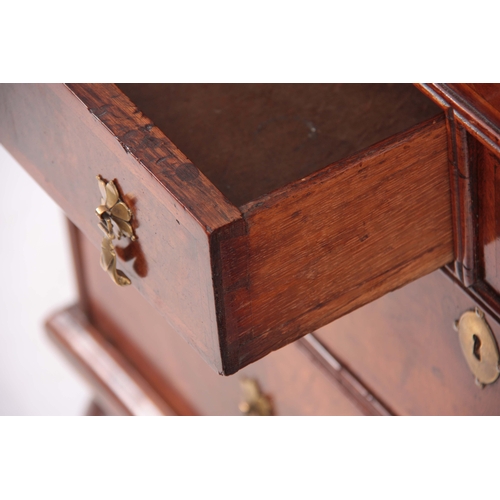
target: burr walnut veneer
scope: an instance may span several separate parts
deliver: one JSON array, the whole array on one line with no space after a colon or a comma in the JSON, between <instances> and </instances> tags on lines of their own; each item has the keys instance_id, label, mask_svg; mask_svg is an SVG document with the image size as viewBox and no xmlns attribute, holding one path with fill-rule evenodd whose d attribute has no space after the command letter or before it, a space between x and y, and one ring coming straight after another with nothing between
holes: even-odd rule
<instances>
[{"instance_id":1,"label":"burr walnut veneer","mask_svg":"<svg viewBox=\"0 0 500 500\"><path fill-rule=\"evenodd\" d=\"M353 414L498 413L495 384L479 391L463 359L451 326L463 309L481 307L496 336L497 301L496 174L499 150L500 94L494 85L321 84L204 85L192 84L60 84L56 85L0 85L0 140L64 210L69 219L80 290L80 303L52 317L48 324L52 337L94 385L98 404L108 414L249 414L270 406L274 414ZM94 211L100 202L96 175L113 181L132 212L136 241L117 242L118 267L131 278L132 286L118 288L99 267L100 233Z\"/></svg>"}]
</instances>

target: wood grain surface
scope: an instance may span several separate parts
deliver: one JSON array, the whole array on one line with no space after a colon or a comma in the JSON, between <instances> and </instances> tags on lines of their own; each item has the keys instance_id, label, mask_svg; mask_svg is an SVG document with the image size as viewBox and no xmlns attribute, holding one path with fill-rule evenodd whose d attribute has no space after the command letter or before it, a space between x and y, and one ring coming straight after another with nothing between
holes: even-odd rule
<instances>
[{"instance_id":1,"label":"wood grain surface","mask_svg":"<svg viewBox=\"0 0 500 500\"><path fill-rule=\"evenodd\" d=\"M235 414L241 398L240 377L254 378L272 402L275 414L315 414L499 415L499 382L479 389L463 357L453 323L465 311L480 306L498 341L500 337L497 262L497 199L495 188L500 150L500 90L493 84L431 84L418 87L446 112L404 133L397 126L388 140L374 145L392 125L375 126L388 101L367 96L366 106L334 117L342 124L355 115L366 117L366 128L347 128L333 148L328 111L321 103L336 87L326 85L316 100L304 90L285 86L275 94L253 85L241 91L215 85L197 93L192 86L121 86L146 113L183 151L210 179L201 182L217 193L219 188L232 202L217 194L225 209L213 207L207 217L201 208L188 205L197 197L188 191L185 208L193 227L204 227L210 264L220 355L219 370L230 374L252 362L235 377L218 378L133 288L117 291L98 268L95 249L85 238L75 237L85 306L102 342L116 348L152 391L173 404L176 413ZM149 161L146 136L120 135L113 108L91 107L90 102L101 97L82 87L86 106L110 120L104 124L113 135L129 141L129 152L141 165ZM161 180L177 201L184 184L169 186L170 172ZM448 271L429 272L455 259L456 281ZM289 346L281 347L313 330L318 331ZM292 110L285 97L292 95L298 106ZM214 226L199 224L203 217L217 221ZM311 111L316 120L306 119Z\"/></svg>"},{"instance_id":2,"label":"wood grain surface","mask_svg":"<svg viewBox=\"0 0 500 500\"><path fill-rule=\"evenodd\" d=\"M453 260L453 242L445 120L440 116L350 158L249 204L242 209L248 225L250 254L248 270L251 302L252 322L245 335L239 338L239 359L242 366L314 330L372 300L436 269Z\"/></svg>"},{"instance_id":3,"label":"wood grain surface","mask_svg":"<svg viewBox=\"0 0 500 500\"><path fill-rule=\"evenodd\" d=\"M478 145L477 161L480 166L478 170L478 184L477 188L479 193L477 210L472 214L480 220L477 243L479 256L479 261L476 266L477 271L482 279L499 295L500 291L500 178L500 158L482 145Z\"/></svg>"},{"instance_id":4,"label":"wood grain surface","mask_svg":"<svg viewBox=\"0 0 500 500\"><path fill-rule=\"evenodd\" d=\"M500 84L419 84L418 87L444 109L446 114L450 145L450 167L455 245L455 264L450 268L458 279L467 287L470 293L487 304L496 314L500 315L500 291L496 273L496 223L498 208L495 192L496 178L496 166L500 157Z\"/></svg>"},{"instance_id":5,"label":"wood grain surface","mask_svg":"<svg viewBox=\"0 0 500 500\"><path fill-rule=\"evenodd\" d=\"M133 212L137 242L118 244L119 267L132 279L133 285L155 306L184 338L197 349L204 359L218 371L223 371L218 335L219 331L214 292L210 235L234 221L241 220L241 215L159 130L113 85L71 85L71 90L62 85L13 85L1 84L0 89L0 140L24 167L62 208L68 216L96 246L100 247L102 234L97 225L95 209L101 201L96 178L98 173L108 180L114 180Z\"/></svg>"},{"instance_id":6,"label":"wood grain surface","mask_svg":"<svg viewBox=\"0 0 500 500\"><path fill-rule=\"evenodd\" d=\"M338 382L340 386L345 388L350 397L361 407L366 415L388 416L392 414L391 410L383 403L374 396L358 379L355 374L349 371L346 366L339 362L325 346L312 334L310 334L299 340L293 345L296 345L307 353L312 362L324 369L329 376L334 378Z\"/></svg>"},{"instance_id":7,"label":"wood grain surface","mask_svg":"<svg viewBox=\"0 0 500 500\"><path fill-rule=\"evenodd\" d=\"M469 101L456 92L460 87L469 93L473 90L466 85L453 86L440 84L417 84L418 88L436 102L445 112L447 125L452 209L453 214L452 218L454 235L454 263L449 266L455 276L469 288L477 282L478 276L477 261L478 257L477 236L477 174L479 164L476 157L479 143L478 139L490 143L493 131L489 123L475 106L477 99L469 95Z\"/></svg>"},{"instance_id":8,"label":"wood grain surface","mask_svg":"<svg viewBox=\"0 0 500 500\"><path fill-rule=\"evenodd\" d=\"M456 263L455 268L465 285L469 287L478 280L478 270L477 266L478 252L477 242L478 234L477 212L478 196L477 186L478 160L477 156L479 144L466 130L461 123L456 121L453 116L453 134L451 138L454 154L452 171L453 177L453 195L455 239L459 241L455 258Z\"/></svg>"},{"instance_id":9,"label":"wood grain surface","mask_svg":"<svg viewBox=\"0 0 500 500\"><path fill-rule=\"evenodd\" d=\"M457 333L453 328L453 323L463 312L473 309L477 304L460 286L442 271L436 272L385 296L319 330L315 334L333 353L336 357L355 373L368 388L388 403L395 413L405 415L500 415L500 386L498 382L481 389L477 386L461 350ZM500 338L500 327L484 304L479 304L498 342Z\"/></svg>"},{"instance_id":10,"label":"wood grain surface","mask_svg":"<svg viewBox=\"0 0 500 500\"><path fill-rule=\"evenodd\" d=\"M460 123L471 135L494 150L500 153L500 101L498 97L498 84L437 84L415 84L419 89L436 103L444 109L449 108L452 112L455 120Z\"/></svg>"},{"instance_id":11,"label":"wood grain surface","mask_svg":"<svg viewBox=\"0 0 500 500\"><path fill-rule=\"evenodd\" d=\"M237 209L115 85L71 85L0 85L0 139L84 233L99 248L101 237L94 211L100 200L96 174L116 183L125 201L132 207L137 241L116 247L120 266L140 293L159 310L173 328L219 373L229 374L379 296L432 271L453 259L449 185L446 163L446 129L443 118L439 116L330 165L326 163L364 147L436 111L412 86L276 86L215 86L200 95L183 86L178 97L190 102L171 111L186 134L199 126L193 148L207 132L201 151L209 156L216 150L222 155L240 148L245 154L234 161L233 170L240 172L237 193L264 194ZM234 117L221 125L226 139L213 138L200 120L217 104L226 109L231 101L234 105L231 112L243 123L236 126ZM317 134L301 143L305 117L318 125ZM265 156L270 176L262 176L251 161L261 164ZM267 124L256 137L250 133L257 122ZM253 143L257 159L244 161ZM219 184L213 156L209 170ZM186 109L202 115L182 115ZM268 152L262 157L258 151L261 145ZM236 141L233 132L241 135L241 144ZM331 141L336 129L339 142ZM270 155L274 144L278 156ZM234 143L230 151L225 141Z\"/></svg>"},{"instance_id":12,"label":"wood grain surface","mask_svg":"<svg viewBox=\"0 0 500 500\"><path fill-rule=\"evenodd\" d=\"M246 377L256 380L265 394L270 397L275 415L347 415L376 414L381 412L359 404L358 399L322 368L314 363L295 345L291 345L257 362L231 377L220 377L172 330L157 311L141 297L133 287L120 290L102 273L96 258L98 252L86 238L81 238L82 269L84 274L90 306L90 318L94 326L109 344L116 346L125 358L164 399L181 414L180 404L171 402L172 390L183 397L186 406L193 408L194 413L202 415L240 415L238 406L243 396L240 385L242 378Z\"/></svg>"},{"instance_id":13,"label":"wood grain surface","mask_svg":"<svg viewBox=\"0 0 500 500\"><path fill-rule=\"evenodd\" d=\"M105 408L107 414L148 416L175 415L174 411L151 387L111 345L102 339L98 332L89 324L85 316L77 306L73 306L54 315L47 322L47 329L52 339L91 384L96 394L98 405Z\"/></svg>"}]
</instances>

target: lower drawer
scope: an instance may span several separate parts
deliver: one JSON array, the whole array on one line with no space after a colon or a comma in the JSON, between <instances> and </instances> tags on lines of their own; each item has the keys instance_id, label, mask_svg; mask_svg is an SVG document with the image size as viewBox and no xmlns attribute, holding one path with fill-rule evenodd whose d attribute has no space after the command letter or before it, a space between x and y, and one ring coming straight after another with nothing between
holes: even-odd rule
<instances>
[{"instance_id":1,"label":"lower drawer","mask_svg":"<svg viewBox=\"0 0 500 500\"><path fill-rule=\"evenodd\" d=\"M425 415L500 415L500 379L482 389L478 386L461 350L457 333L452 325L465 311L474 309L478 304L442 271L437 271L379 299L319 330L315 334L332 352L364 381L375 394L384 400L395 414ZM484 315L498 343L500 337L500 325L488 314Z\"/></svg>"},{"instance_id":2,"label":"lower drawer","mask_svg":"<svg viewBox=\"0 0 500 500\"><path fill-rule=\"evenodd\" d=\"M366 411L350 397L341 384L327 374L325 370L311 361L310 356L296 344L292 344L247 367L235 376L223 377L215 373L181 337L166 323L164 318L133 287L121 288L115 286L100 269L98 250L77 231L76 245L84 307L93 324L114 346L115 350L121 352L147 382L171 404L181 414L186 412L185 407L191 407L194 414L213 415L240 415L245 409L248 397L248 384L255 384L270 404L274 415L361 415ZM183 404L176 406L180 398Z\"/></svg>"}]
</instances>

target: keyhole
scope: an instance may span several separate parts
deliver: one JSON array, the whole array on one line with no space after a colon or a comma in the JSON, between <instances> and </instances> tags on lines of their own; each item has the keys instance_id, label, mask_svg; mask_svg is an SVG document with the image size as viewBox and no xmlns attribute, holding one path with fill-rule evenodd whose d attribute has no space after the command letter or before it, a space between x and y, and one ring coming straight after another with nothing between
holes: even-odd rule
<instances>
[{"instance_id":1,"label":"keyhole","mask_svg":"<svg viewBox=\"0 0 500 500\"><path fill-rule=\"evenodd\" d=\"M479 361L481 361L481 356L480 352L481 342L480 338L475 334L473 336L473 343L474 341L473 348L473 354L475 358Z\"/></svg>"}]
</instances>

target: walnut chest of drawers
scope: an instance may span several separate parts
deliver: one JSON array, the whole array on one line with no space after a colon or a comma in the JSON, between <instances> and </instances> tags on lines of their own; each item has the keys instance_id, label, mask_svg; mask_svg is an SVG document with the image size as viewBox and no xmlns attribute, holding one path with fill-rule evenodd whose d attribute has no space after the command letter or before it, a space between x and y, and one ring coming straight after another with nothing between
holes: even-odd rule
<instances>
[{"instance_id":1,"label":"walnut chest of drawers","mask_svg":"<svg viewBox=\"0 0 500 500\"><path fill-rule=\"evenodd\" d=\"M315 415L402 414L499 414L498 383L478 376L496 352L499 313L496 240L497 216L496 180L499 154L500 90L498 85L314 84L122 84L63 84L59 85L0 85L0 141L67 213L80 291L80 302L52 316L46 324L53 339L94 386L98 406L107 414ZM454 331L454 322L472 310L488 333L471 336L472 347L464 347L462 322Z\"/></svg>"}]
</instances>

